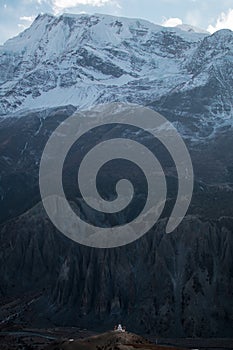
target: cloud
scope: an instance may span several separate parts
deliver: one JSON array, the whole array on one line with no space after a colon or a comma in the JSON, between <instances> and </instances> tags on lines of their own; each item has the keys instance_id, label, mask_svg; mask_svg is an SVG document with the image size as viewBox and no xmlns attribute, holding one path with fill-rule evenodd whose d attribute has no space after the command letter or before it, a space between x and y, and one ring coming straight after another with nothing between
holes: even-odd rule
<instances>
[{"instance_id":1,"label":"cloud","mask_svg":"<svg viewBox=\"0 0 233 350\"><path fill-rule=\"evenodd\" d=\"M173 17L172 17L168 19L165 18L163 22L162 23L163 26L168 27L174 27L178 25L181 25L183 23L181 19Z\"/></svg>"},{"instance_id":2,"label":"cloud","mask_svg":"<svg viewBox=\"0 0 233 350\"><path fill-rule=\"evenodd\" d=\"M109 2L109 0L54 0L54 4L59 7L74 7L78 5L88 5L97 6L101 6L107 2Z\"/></svg>"},{"instance_id":3,"label":"cloud","mask_svg":"<svg viewBox=\"0 0 233 350\"><path fill-rule=\"evenodd\" d=\"M233 9L229 9L227 13L222 12L219 17L218 17L215 25L209 25L207 29L210 33L213 33L217 31L217 30L224 29L229 29L233 30Z\"/></svg>"},{"instance_id":4,"label":"cloud","mask_svg":"<svg viewBox=\"0 0 233 350\"><path fill-rule=\"evenodd\" d=\"M56 15L63 12L65 10L70 8L74 8L80 6L87 6L100 7L113 2L112 0L53 0L51 1L53 9L53 10ZM38 0L36 1L40 1L42 0Z\"/></svg>"},{"instance_id":5,"label":"cloud","mask_svg":"<svg viewBox=\"0 0 233 350\"><path fill-rule=\"evenodd\" d=\"M32 22L33 22L33 21L35 18L35 16L21 16L20 19L21 21Z\"/></svg>"},{"instance_id":6,"label":"cloud","mask_svg":"<svg viewBox=\"0 0 233 350\"><path fill-rule=\"evenodd\" d=\"M17 24L18 26L21 30L24 30L28 27L26 25L19 23Z\"/></svg>"},{"instance_id":7,"label":"cloud","mask_svg":"<svg viewBox=\"0 0 233 350\"><path fill-rule=\"evenodd\" d=\"M34 20L35 18L35 16L22 16L19 18L21 22L22 21L25 23L18 23L17 26L18 24L18 28L20 28L20 30L24 30L29 27Z\"/></svg>"}]
</instances>

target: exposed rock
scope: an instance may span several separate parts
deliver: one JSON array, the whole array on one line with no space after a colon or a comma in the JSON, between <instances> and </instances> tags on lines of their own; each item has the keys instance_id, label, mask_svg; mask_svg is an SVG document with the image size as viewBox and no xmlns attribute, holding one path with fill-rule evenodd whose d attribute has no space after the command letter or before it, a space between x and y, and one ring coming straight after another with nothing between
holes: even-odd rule
<instances>
[{"instance_id":1,"label":"exposed rock","mask_svg":"<svg viewBox=\"0 0 233 350\"><path fill-rule=\"evenodd\" d=\"M232 294L233 238L232 234L233 222L231 218L204 221L195 217L187 217L173 234L164 234L166 219L162 220L143 238L128 246L109 250L88 248L74 243L56 231L44 213L40 204L26 213L1 226L0 244L1 248L1 263L0 270L2 291L4 295L23 295L29 293L43 291L42 295L35 299L30 305L35 315L32 322L38 325L44 321L64 325L74 325L92 329L103 329L118 322L126 324L129 329L165 336L230 336L232 327ZM30 314L26 308L21 315L26 323ZM19 321L19 315L15 321Z\"/></svg>"}]
</instances>

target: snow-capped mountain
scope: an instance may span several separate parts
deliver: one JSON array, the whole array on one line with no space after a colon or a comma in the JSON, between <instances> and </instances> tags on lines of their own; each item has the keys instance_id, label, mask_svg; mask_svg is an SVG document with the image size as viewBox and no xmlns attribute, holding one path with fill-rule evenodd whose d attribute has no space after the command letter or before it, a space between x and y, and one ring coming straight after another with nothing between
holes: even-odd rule
<instances>
[{"instance_id":1,"label":"snow-capped mountain","mask_svg":"<svg viewBox=\"0 0 233 350\"><path fill-rule=\"evenodd\" d=\"M172 109L173 114L170 119L177 124L178 129L185 136L194 140L213 136L220 127L232 126L233 46L233 33L229 30L222 30L212 35L195 28L185 25L169 28L157 25L144 20L115 17L106 15L79 15L65 14L59 17L46 14L38 16L30 27L16 37L7 41L0 49L0 115L3 116L19 110L44 108L71 105L79 109L88 108L95 104L113 101L126 101L151 106L169 117ZM184 116L191 117L194 128L181 121ZM197 132L192 132L197 128Z\"/></svg>"},{"instance_id":2,"label":"snow-capped mountain","mask_svg":"<svg viewBox=\"0 0 233 350\"><path fill-rule=\"evenodd\" d=\"M168 92L179 84L185 83L191 79L191 75L185 67L185 61L190 57L200 41L204 38L206 34L190 32L177 28L167 28L153 24L144 20L121 18L103 15L75 15L65 14L57 18L47 14L38 16L30 27L18 36L9 40L0 49L0 94L1 98L0 113L5 114L18 109L29 108L47 107L71 104L80 108L89 106L99 102L121 100L133 100L139 103L152 98L156 98Z\"/></svg>"}]
</instances>

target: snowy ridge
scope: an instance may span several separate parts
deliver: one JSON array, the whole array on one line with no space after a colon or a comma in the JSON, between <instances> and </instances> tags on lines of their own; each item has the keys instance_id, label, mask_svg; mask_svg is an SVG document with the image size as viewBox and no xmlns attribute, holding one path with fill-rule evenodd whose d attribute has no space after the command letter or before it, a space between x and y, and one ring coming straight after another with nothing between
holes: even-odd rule
<instances>
[{"instance_id":1,"label":"snowy ridge","mask_svg":"<svg viewBox=\"0 0 233 350\"><path fill-rule=\"evenodd\" d=\"M202 29L195 26L193 26L186 24L179 24L175 27L180 29L184 31L186 31L192 33L202 33L207 35L211 34L206 30Z\"/></svg>"},{"instance_id":2,"label":"snowy ridge","mask_svg":"<svg viewBox=\"0 0 233 350\"><path fill-rule=\"evenodd\" d=\"M32 109L71 105L79 109L88 108L95 104L116 101L131 102L145 105L151 105L164 111L172 109L180 116L191 115L200 121L215 123L214 130L220 125L232 125L232 101L233 33L229 30L222 30L211 35L199 32L197 28L185 25L170 28L159 26L144 20L125 18L99 14L91 15L82 14L78 15L67 14L57 17L46 14L37 17L30 27L16 37L9 40L0 48L0 116L6 116L10 113L24 109ZM202 106L201 112L196 113L195 104Z\"/></svg>"},{"instance_id":3,"label":"snowy ridge","mask_svg":"<svg viewBox=\"0 0 233 350\"><path fill-rule=\"evenodd\" d=\"M143 84L152 85L153 93L159 94L172 88L174 84L170 79L180 82L187 79L180 68L181 59L205 36L202 34L190 33L173 28L165 28L143 20L124 18L102 15L77 15L65 14L59 17L46 14L38 16L30 27L18 36L7 41L0 49L0 94L1 98L0 111L1 115L20 108L33 108L72 104L80 108L94 103L105 94L105 99L113 100L113 88L121 86L134 86ZM159 86L156 90L154 85Z\"/></svg>"},{"instance_id":4,"label":"snowy ridge","mask_svg":"<svg viewBox=\"0 0 233 350\"><path fill-rule=\"evenodd\" d=\"M135 38L136 35L139 36L139 41L143 42L154 33L163 31L177 33L186 40L193 41L197 40L204 35L194 30L187 35L187 30L184 24L175 28L169 28L154 24L148 21L139 19L134 19L123 17L116 17L108 15L95 14L91 16L82 14L69 14L65 13L59 17L56 17L48 14L38 15L30 27L15 37L9 40L2 46L3 50L17 52L22 51L28 54L32 53L41 43L45 44L49 41L51 46L49 51L46 53L47 57L54 53L58 54L65 49L71 48L80 41L85 42L91 40L101 47L103 43L111 43L111 45L116 45L127 39ZM58 52L53 50L58 48ZM181 33L179 29L183 30ZM208 34L208 32L203 33Z\"/></svg>"}]
</instances>

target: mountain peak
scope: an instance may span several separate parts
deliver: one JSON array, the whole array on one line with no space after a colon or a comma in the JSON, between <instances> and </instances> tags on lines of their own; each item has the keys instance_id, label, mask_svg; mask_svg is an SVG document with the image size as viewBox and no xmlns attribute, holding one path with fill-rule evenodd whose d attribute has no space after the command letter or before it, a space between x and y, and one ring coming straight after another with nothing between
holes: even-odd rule
<instances>
[{"instance_id":1,"label":"mountain peak","mask_svg":"<svg viewBox=\"0 0 233 350\"><path fill-rule=\"evenodd\" d=\"M201 28L198 28L198 27L186 24L179 24L174 28L178 28L184 31L186 31L192 33L200 33L207 34L209 35L210 33L208 31Z\"/></svg>"},{"instance_id":2,"label":"mountain peak","mask_svg":"<svg viewBox=\"0 0 233 350\"><path fill-rule=\"evenodd\" d=\"M223 50L227 50L233 49L233 31L232 31L229 29L222 29L218 31L217 31L211 35L206 37L203 41L203 45L208 47L208 49L214 49L215 52L218 51L222 54Z\"/></svg>"},{"instance_id":3,"label":"mountain peak","mask_svg":"<svg viewBox=\"0 0 233 350\"><path fill-rule=\"evenodd\" d=\"M133 18L115 16L97 13L92 15L86 14L77 14L65 13L57 17L48 13L44 14L39 14L29 28L28 28L15 37L7 41L2 47L5 50L16 52L19 51L31 51L31 47L35 48L36 44L41 41L46 41L54 42L55 38L62 42L65 37L65 42L69 41L69 38L75 35L77 40L80 40L83 36L91 38L96 37L97 43L103 41L118 44L120 39L122 41L138 34L139 39L145 37L151 33L155 33L159 31L170 32L174 32L181 36L186 40L193 41L194 39L198 40L203 33L201 33L196 30L185 30L184 27L177 27L170 28L155 24L146 20Z\"/></svg>"},{"instance_id":4,"label":"mountain peak","mask_svg":"<svg viewBox=\"0 0 233 350\"><path fill-rule=\"evenodd\" d=\"M232 40L233 36L233 31L229 29L221 29L213 33L210 37L211 38L221 39L225 38L229 39L231 38Z\"/></svg>"},{"instance_id":5,"label":"mountain peak","mask_svg":"<svg viewBox=\"0 0 233 350\"><path fill-rule=\"evenodd\" d=\"M40 19L47 18L54 18L56 17L52 14L48 13L39 13L35 19L34 21L36 21Z\"/></svg>"}]
</instances>

